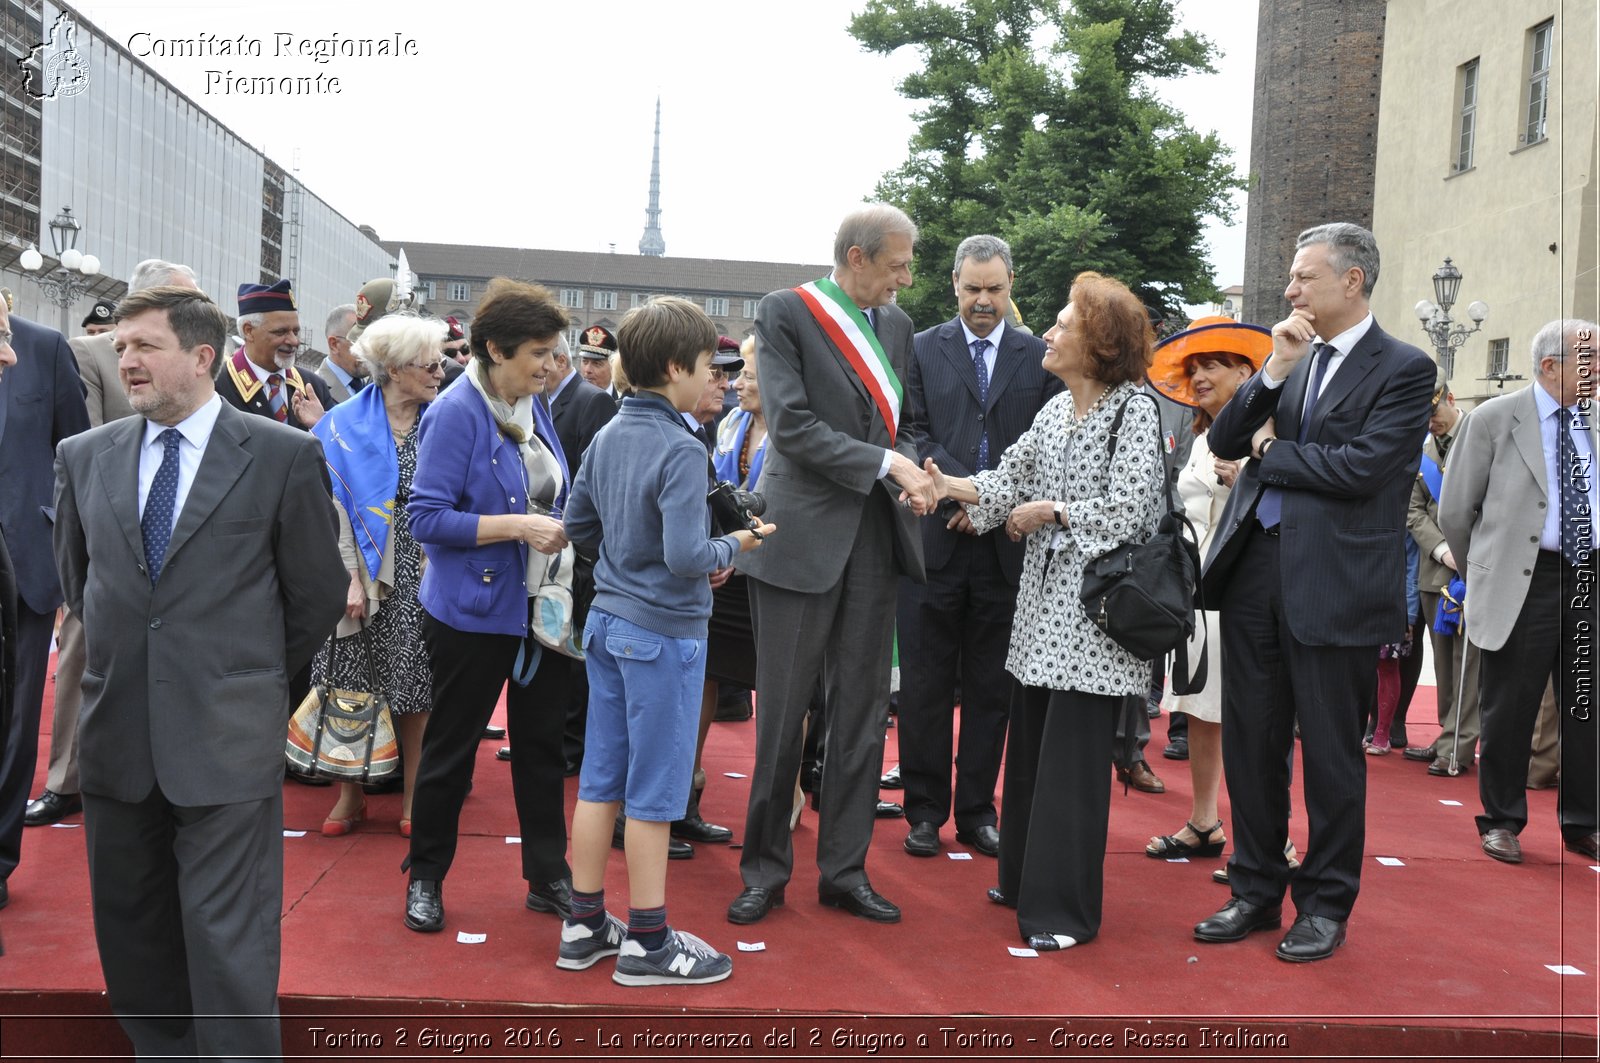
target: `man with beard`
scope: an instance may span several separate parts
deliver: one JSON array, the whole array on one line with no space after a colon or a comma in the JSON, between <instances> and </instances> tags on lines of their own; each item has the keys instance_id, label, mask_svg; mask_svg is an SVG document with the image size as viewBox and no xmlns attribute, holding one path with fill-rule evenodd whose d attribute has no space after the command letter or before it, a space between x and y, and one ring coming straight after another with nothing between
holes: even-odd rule
<instances>
[{"instance_id":1,"label":"man with beard","mask_svg":"<svg viewBox=\"0 0 1600 1063\"><path fill-rule=\"evenodd\" d=\"M309 430L335 402L324 381L314 374L302 376L294 365L301 345L299 316L289 279L282 279L272 285L242 284L238 287L239 329L245 344L226 361L217 381L217 393L227 402L244 411L269 417L302 430Z\"/></svg>"}]
</instances>

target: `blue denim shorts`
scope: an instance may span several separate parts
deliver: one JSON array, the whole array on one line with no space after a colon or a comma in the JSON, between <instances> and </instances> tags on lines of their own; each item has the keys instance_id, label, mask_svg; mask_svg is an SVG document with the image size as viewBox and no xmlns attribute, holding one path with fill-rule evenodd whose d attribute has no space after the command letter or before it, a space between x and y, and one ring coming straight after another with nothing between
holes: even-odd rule
<instances>
[{"instance_id":1,"label":"blue denim shorts","mask_svg":"<svg viewBox=\"0 0 1600 1063\"><path fill-rule=\"evenodd\" d=\"M706 640L665 636L596 608L590 610L584 634L589 696L584 754L577 797L596 804L623 800L627 816L646 821L672 821L683 817L690 790L706 658Z\"/></svg>"}]
</instances>

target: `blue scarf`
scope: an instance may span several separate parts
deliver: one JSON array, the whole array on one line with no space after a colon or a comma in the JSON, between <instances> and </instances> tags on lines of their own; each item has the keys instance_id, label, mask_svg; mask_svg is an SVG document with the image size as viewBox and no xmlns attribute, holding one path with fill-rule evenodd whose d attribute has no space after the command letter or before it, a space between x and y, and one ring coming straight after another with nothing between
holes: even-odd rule
<instances>
[{"instance_id":1,"label":"blue scarf","mask_svg":"<svg viewBox=\"0 0 1600 1063\"><path fill-rule=\"evenodd\" d=\"M370 578L376 579L389 538L398 487L399 471L397 454L380 386L367 386L326 413L311 430L322 442L334 498L346 511Z\"/></svg>"},{"instance_id":2,"label":"blue scarf","mask_svg":"<svg viewBox=\"0 0 1600 1063\"><path fill-rule=\"evenodd\" d=\"M725 418L719 430L713 460L718 478L748 489L753 489L759 480L769 436L764 437L751 459L748 480L741 484L739 476L739 461L754 414L737 409Z\"/></svg>"}]
</instances>

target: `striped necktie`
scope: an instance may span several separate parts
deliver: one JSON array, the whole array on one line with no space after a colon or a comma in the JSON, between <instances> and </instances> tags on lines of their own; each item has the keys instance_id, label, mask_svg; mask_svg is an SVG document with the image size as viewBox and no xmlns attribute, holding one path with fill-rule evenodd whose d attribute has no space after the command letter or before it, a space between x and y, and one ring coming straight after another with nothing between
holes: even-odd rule
<instances>
[{"instance_id":1,"label":"striped necktie","mask_svg":"<svg viewBox=\"0 0 1600 1063\"><path fill-rule=\"evenodd\" d=\"M282 375L273 372L267 377L268 389L268 401L271 412L275 419L282 423L287 423L288 415L287 398L284 392Z\"/></svg>"}]
</instances>

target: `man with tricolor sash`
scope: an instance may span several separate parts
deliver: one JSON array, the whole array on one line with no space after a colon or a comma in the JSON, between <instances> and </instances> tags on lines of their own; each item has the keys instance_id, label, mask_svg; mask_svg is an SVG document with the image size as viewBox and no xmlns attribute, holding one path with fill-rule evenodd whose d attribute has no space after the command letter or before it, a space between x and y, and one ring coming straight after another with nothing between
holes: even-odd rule
<instances>
[{"instance_id":1,"label":"man with tricolor sash","mask_svg":"<svg viewBox=\"0 0 1600 1063\"><path fill-rule=\"evenodd\" d=\"M727 912L731 923L753 924L782 903L794 862L790 820L801 753L803 716L820 679L825 693L827 718L817 855L819 902L875 922L898 922L900 910L873 890L865 871L882 756L897 582L901 574L924 580L923 549L916 517L934 508L932 483L917 463L915 442L901 424L901 403L912 352L913 323L894 303L895 292L910 285L916 227L904 213L887 204L868 204L845 217L836 236L833 274L797 288L771 293L761 301L754 324L770 443L760 488L767 501L766 519L786 527L785 535L740 559L737 567L749 576L757 644L757 746L740 868L744 888Z\"/></svg>"}]
</instances>

